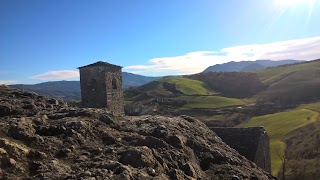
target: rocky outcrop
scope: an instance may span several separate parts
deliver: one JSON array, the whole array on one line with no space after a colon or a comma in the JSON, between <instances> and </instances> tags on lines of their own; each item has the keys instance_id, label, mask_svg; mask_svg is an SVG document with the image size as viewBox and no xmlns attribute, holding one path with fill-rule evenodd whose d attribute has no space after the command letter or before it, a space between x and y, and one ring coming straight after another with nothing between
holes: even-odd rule
<instances>
[{"instance_id":1,"label":"rocky outcrop","mask_svg":"<svg viewBox=\"0 0 320 180\"><path fill-rule=\"evenodd\" d=\"M216 134L199 121L191 117L185 116L174 117L152 116L128 117L116 119L103 109L97 109L69 107L63 102L40 96L34 93L26 94L27 92L0 87L1 98L0 125L0 177L7 179L29 178L34 179L274 179L273 177L239 154L222 141ZM27 104L23 101L33 104L32 108L22 108Z\"/></svg>"},{"instance_id":2,"label":"rocky outcrop","mask_svg":"<svg viewBox=\"0 0 320 180\"><path fill-rule=\"evenodd\" d=\"M0 85L0 117L9 116L31 116L35 115L40 112L44 114L52 112L52 111L67 107L67 104L60 100L39 95L37 93L14 89L10 89L3 85Z\"/></svg>"}]
</instances>

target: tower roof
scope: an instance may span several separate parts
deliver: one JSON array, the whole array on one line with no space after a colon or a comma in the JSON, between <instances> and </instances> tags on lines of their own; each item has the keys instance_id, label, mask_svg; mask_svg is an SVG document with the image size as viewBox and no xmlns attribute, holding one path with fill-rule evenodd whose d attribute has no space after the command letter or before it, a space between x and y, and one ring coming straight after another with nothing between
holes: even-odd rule
<instances>
[{"instance_id":1,"label":"tower roof","mask_svg":"<svg viewBox=\"0 0 320 180\"><path fill-rule=\"evenodd\" d=\"M109 66L113 67L122 68L121 66L116 65L101 61L100 61L87 65L79 67L78 68L78 69L87 67L98 66L107 66L111 67Z\"/></svg>"}]
</instances>

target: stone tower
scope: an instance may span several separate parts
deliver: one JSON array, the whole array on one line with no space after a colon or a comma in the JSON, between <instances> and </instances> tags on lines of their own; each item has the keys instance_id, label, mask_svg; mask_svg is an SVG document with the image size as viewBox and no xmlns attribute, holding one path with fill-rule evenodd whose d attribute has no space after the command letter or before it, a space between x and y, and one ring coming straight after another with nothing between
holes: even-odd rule
<instances>
[{"instance_id":1,"label":"stone tower","mask_svg":"<svg viewBox=\"0 0 320 180\"><path fill-rule=\"evenodd\" d=\"M122 88L122 70L121 72L122 67L104 62L100 61L95 63L80 67L79 66L80 76L81 93L82 99L82 104L84 107L101 108L107 108L112 114L116 116L120 116L124 115L124 108Z\"/></svg>"}]
</instances>

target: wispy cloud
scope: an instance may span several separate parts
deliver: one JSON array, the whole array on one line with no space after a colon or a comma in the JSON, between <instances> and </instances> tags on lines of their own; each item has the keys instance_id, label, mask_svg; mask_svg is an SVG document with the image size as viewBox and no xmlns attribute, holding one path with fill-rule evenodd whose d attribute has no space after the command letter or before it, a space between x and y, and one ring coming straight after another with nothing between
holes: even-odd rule
<instances>
[{"instance_id":1,"label":"wispy cloud","mask_svg":"<svg viewBox=\"0 0 320 180\"><path fill-rule=\"evenodd\" d=\"M18 81L14 80L0 80L0 85L3 84L7 85L14 84L18 83Z\"/></svg>"},{"instance_id":2,"label":"wispy cloud","mask_svg":"<svg viewBox=\"0 0 320 180\"><path fill-rule=\"evenodd\" d=\"M42 80L61 80L74 78L79 77L79 72L76 70L60 70L56 71L51 71L41 74L30 77L33 79Z\"/></svg>"},{"instance_id":3,"label":"wispy cloud","mask_svg":"<svg viewBox=\"0 0 320 180\"><path fill-rule=\"evenodd\" d=\"M223 48L217 51L201 51L188 53L180 56L170 57L155 58L148 61L147 65L134 65L125 67L124 70L134 73L145 74L155 73L170 74L172 75L177 74L188 74L197 73L202 71L209 66L223 63L231 61L254 60L262 59L279 60L289 59L306 60L311 60L320 58L320 36L317 37L285 41L263 44L254 44Z\"/></svg>"}]
</instances>

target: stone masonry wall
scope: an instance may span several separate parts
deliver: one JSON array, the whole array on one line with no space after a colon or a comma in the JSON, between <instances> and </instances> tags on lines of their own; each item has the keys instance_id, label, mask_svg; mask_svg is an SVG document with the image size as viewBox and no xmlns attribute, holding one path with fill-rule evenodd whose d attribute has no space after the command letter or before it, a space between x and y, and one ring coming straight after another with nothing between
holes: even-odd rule
<instances>
[{"instance_id":1,"label":"stone masonry wall","mask_svg":"<svg viewBox=\"0 0 320 180\"><path fill-rule=\"evenodd\" d=\"M262 168L268 172L271 172L271 162L270 151L269 136L266 134L268 133L262 133L260 137L259 143L258 146L255 157L254 161L258 166Z\"/></svg>"},{"instance_id":2,"label":"stone masonry wall","mask_svg":"<svg viewBox=\"0 0 320 180\"><path fill-rule=\"evenodd\" d=\"M100 66L94 66L90 67L82 68L80 70L80 82L81 88L82 104L84 107L101 108L106 107L106 90L105 86L106 86L105 82L104 73L104 68Z\"/></svg>"},{"instance_id":3,"label":"stone masonry wall","mask_svg":"<svg viewBox=\"0 0 320 180\"><path fill-rule=\"evenodd\" d=\"M115 115L120 116L124 115L124 107L122 87L122 74L120 70L116 68L108 67L108 70L107 68L105 76L106 86L106 93L107 107L110 111L111 113Z\"/></svg>"},{"instance_id":4,"label":"stone masonry wall","mask_svg":"<svg viewBox=\"0 0 320 180\"><path fill-rule=\"evenodd\" d=\"M236 150L242 155L256 164L267 172L271 172L271 164L270 153L269 138L264 128L262 127L252 127L248 128L209 128L213 131L228 145Z\"/></svg>"}]
</instances>

